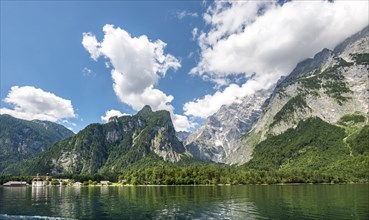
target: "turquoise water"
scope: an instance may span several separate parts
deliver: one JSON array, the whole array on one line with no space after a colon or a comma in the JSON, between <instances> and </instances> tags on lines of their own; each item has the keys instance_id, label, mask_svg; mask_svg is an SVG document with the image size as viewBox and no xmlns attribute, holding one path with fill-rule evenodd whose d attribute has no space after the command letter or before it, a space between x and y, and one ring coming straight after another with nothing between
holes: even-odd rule
<instances>
[{"instance_id":1,"label":"turquoise water","mask_svg":"<svg viewBox=\"0 0 369 220\"><path fill-rule=\"evenodd\" d=\"M124 187L83 187L79 188L69 187L52 187L42 188L22 187L16 188L0 187L0 219L83 219L209 219L369 219L369 185L365 184L356 185L274 185L268 186L264 185L248 186L146 186Z\"/></svg>"}]
</instances>

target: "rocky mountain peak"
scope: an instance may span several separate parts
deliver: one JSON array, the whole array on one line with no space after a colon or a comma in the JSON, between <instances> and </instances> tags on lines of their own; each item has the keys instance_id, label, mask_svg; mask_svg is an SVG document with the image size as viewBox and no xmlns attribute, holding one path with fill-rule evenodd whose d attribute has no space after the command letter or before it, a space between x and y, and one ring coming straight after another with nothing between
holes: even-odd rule
<instances>
[{"instance_id":1,"label":"rocky mountain peak","mask_svg":"<svg viewBox=\"0 0 369 220\"><path fill-rule=\"evenodd\" d=\"M190 132L182 131L178 131L180 132L176 132L176 135L180 142L181 140L182 144L185 140L186 142L186 140L191 133Z\"/></svg>"},{"instance_id":2,"label":"rocky mountain peak","mask_svg":"<svg viewBox=\"0 0 369 220\"><path fill-rule=\"evenodd\" d=\"M260 90L251 95L244 97L240 102L234 103L228 106L222 106L218 112L207 118L204 124L193 133L189 135L185 142L186 147L188 151L198 158L209 161L224 163L228 161L233 153L235 144L239 139L251 129L253 124L262 112L261 108L271 93L272 88L264 90Z\"/></svg>"},{"instance_id":3,"label":"rocky mountain peak","mask_svg":"<svg viewBox=\"0 0 369 220\"><path fill-rule=\"evenodd\" d=\"M140 115L149 114L153 112L151 107L149 105L145 105L138 113L138 115Z\"/></svg>"},{"instance_id":4,"label":"rocky mountain peak","mask_svg":"<svg viewBox=\"0 0 369 220\"><path fill-rule=\"evenodd\" d=\"M369 33L369 26L366 26L364 29L353 35L345 40L334 48L334 53L340 56L343 51L350 49L347 47L351 47L361 41L361 48L365 50L361 52L364 53L369 53L368 49L368 45L364 43L363 40L368 37ZM360 46L360 43L359 44Z\"/></svg>"},{"instance_id":5,"label":"rocky mountain peak","mask_svg":"<svg viewBox=\"0 0 369 220\"><path fill-rule=\"evenodd\" d=\"M168 111L159 111L153 112L149 106L146 106L134 116L124 116L112 119L109 123L103 124L91 124L77 134L70 138L56 143L47 151L31 166L27 173L38 172L61 173L75 173L118 172L148 157L157 160L160 158L165 161L175 162L179 161L185 152L185 148L175 135L175 130Z\"/></svg>"}]
</instances>

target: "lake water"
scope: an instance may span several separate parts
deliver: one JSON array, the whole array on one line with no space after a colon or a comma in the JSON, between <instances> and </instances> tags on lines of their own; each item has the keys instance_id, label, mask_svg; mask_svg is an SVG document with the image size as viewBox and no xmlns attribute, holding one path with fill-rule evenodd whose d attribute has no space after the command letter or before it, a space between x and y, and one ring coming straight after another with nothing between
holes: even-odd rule
<instances>
[{"instance_id":1,"label":"lake water","mask_svg":"<svg viewBox=\"0 0 369 220\"><path fill-rule=\"evenodd\" d=\"M364 184L356 185L273 185L269 186L263 185L241 186L168 186L102 187L54 187L40 188L24 187L14 188L0 187L0 219L63 219L67 218L76 219L198 219L369 219L369 184Z\"/></svg>"}]
</instances>

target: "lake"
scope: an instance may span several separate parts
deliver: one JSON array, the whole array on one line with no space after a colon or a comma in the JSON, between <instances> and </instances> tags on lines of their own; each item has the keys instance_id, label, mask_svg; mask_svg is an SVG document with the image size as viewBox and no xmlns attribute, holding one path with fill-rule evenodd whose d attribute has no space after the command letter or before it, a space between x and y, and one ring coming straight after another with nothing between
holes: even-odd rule
<instances>
[{"instance_id":1,"label":"lake","mask_svg":"<svg viewBox=\"0 0 369 220\"><path fill-rule=\"evenodd\" d=\"M165 218L176 219L369 219L369 184L349 184L347 185L260 185L238 186L130 186L120 187L116 186L92 187L48 187L44 188L20 187L0 187L0 219L94 219L161 219Z\"/></svg>"}]
</instances>

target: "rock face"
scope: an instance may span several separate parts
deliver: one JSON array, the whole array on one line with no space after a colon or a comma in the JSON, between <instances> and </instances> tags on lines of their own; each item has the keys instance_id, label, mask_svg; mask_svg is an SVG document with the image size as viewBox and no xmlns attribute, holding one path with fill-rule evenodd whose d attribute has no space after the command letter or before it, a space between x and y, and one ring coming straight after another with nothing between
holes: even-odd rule
<instances>
[{"instance_id":1,"label":"rock face","mask_svg":"<svg viewBox=\"0 0 369 220\"><path fill-rule=\"evenodd\" d=\"M203 160L216 162L219 163L230 163L230 160L235 149L234 147L238 140L249 131L262 112L262 106L271 93L271 89L267 90L260 90L253 94L245 97L238 103L234 103L229 106L222 106L218 112L208 118L203 125L188 137L185 142L186 148L192 155Z\"/></svg>"},{"instance_id":2,"label":"rock face","mask_svg":"<svg viewBox=\"0 0 369 220\"><path fill-rule=\"evenodd\" d=\"M180 132L176 132L176 135L179 141L181 141L183 143L188 137L191 133L190 132L182 131L178 131Z\"/></svg>"},{"instance_id":3,"label":"rock face","mask_svg":"<svg viewBox=\"0 0 369 220\"><path fill-rule=\"evenodd\" d=\"M10 169L13 164L23 161L41 153L47 149L49 145L54 143L62 139L72 136L74 133L63 126L52 122L36 120L30 121L15 118L9 115L0 115L0 173L2 173L8 169Z\"/></svg>"},{"instance_id":4,"label":"rock face","mask_svg":"<svg viewBox=\"0 0 369 220\"><path fill-rule=\"evenodd\" d=\"M253 128L240 142L237 150L233 158L233 163L243 163L250 160L252 151L256 144L272 136L278 135L290 128L295 128L299 122L311 117L316 117L331 124L335 124L344 116L355 114L364 116L367 120L368 114L369 92L368 88L369 66L369 28L367 27L360 32L349 38L335 48L334 50L324 49L312 58L299 63L294 70L277 85L262 114Z\"/></svg>"},{"instance_id":5,"label":"rock face","mask_svg":"<svg viewBox=\"0 0 369 220\"><path fill-rule=\"evenodd\" d=\"M81 174L103 172L118 172L125 168L146 157L160 157L163 161L178 162L185 151L185 148L175 135L175 130L170 117L170 113L166 111L161 111L153 112L149 106L145 106L137 115L133 116L112 117L107 124L91 124L74 136L56 143L39 158L33 164L31 169L26 169L25 173L41 172L60 173L68 173Z\"/></svg>"}]
</instances>

